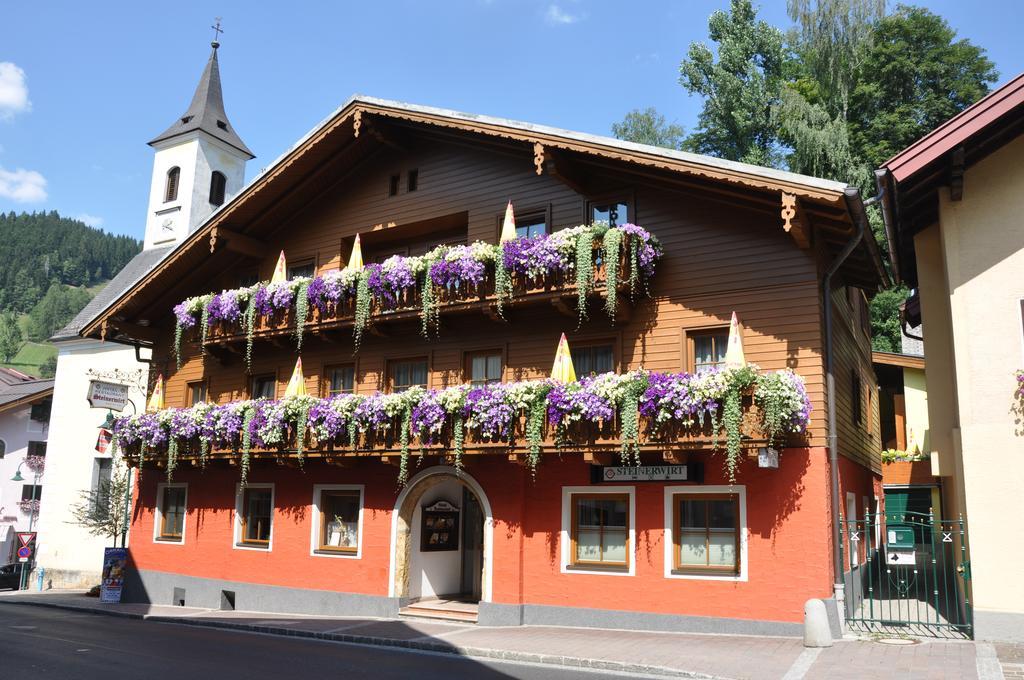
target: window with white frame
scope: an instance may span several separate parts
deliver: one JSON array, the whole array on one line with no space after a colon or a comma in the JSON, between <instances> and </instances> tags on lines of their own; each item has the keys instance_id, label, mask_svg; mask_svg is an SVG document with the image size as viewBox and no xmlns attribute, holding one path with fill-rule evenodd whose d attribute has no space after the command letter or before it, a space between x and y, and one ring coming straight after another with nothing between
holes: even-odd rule
<instances>
[{"instance_id":1,"label":"window with white frame","mask_svg":"<svg viewBox=\"0 0 1024 680\"><path fill-rule=\"evenodd\" d=\"M272 537L274 502L274 493L273 484L250 484L239 489L236 495L235 547L247 549L270 550L272 543Z\"/></svg>"},{"instance_id":2,"label":"window with white frame","mask_svg":"<svg viewBox=\"0 0 1024 680\"><path fill-rule=\"evenodd\" d=\"M665 488L665 577L670 578L726 580L746 581L747 577L747 536L745 487L741 485L725 486L708 486L679 485Z\"/></svg>"},{"instance_id":3,"label":"window with white frame","mask_svg":"<svg viewBox=\"0 0 1024 680\"><path fill-rule=\"evenodd\" d=\"M362 496L364 488L360 485L315 485L313 501L313 533L311 546L313 554L331 556L358 557L361 543Z\"/></svg>"},{"instance_id":4,"label":"window with white frame","mask_svg":"<svg viewBox=\"0 0 1024 680\"><path fill-rule=\"evenodd\" d=\"M187 485L183 483L158 485L158 489L154 533L154 540L161 542L174 543L183 543L185 535L185 521L187 510Z\"/></svg>"},{"instance_id":5,"label":"window with white frame","mask_svg":"<svg viewBox=\"0 0 1024 680\"><path fill-rule=\"evenodd\" d=\"M563 572L594 572L632 575L634 571L635 500L633 487L563 487L562 556Z\"/></svg>"}]
</instances>

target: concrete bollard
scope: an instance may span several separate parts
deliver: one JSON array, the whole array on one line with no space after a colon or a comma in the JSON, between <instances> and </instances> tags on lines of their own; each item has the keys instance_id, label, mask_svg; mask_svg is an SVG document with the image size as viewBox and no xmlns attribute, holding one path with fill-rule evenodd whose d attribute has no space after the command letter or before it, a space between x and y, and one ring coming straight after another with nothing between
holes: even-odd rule
<instances>
[{"instance_id":1,"label":"concrete bollard","mask_svg":"<svg viewBox=\"0 0 1024 680\"><path fill-rule=\"evenodd\" d=\"M810 599L805 603L804 612L804 646L813 648L832 647L833 641L828 616L825 604L821 599Z\"/></svg>"}]
</instances>

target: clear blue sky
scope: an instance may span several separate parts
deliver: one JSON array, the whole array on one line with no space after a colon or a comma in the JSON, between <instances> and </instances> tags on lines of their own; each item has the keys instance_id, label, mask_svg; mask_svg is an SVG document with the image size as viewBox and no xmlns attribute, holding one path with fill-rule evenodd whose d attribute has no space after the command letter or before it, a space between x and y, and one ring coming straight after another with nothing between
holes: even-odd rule
<instances>
[{"instance_id":1,"label":"clear blue sky","mask_svg":"<svg viewBox=\"0 0 1024 680\"><path fill-rule=\"evenodd\" d=\"M0 9L0 210L57 210L115 232L142 236L153 152L145 143L184 112L208 55L214 14L224 17L220 60L227 112L236 130L257 156L247 169L249 179L354 92L499 116L603 134L631 108L652 106L689 129L701 104L677 85L678 63L690 41L707 39L707 16L729 0L685 0L674 2L571 0L509 0L325 2L181 2L172 3L126 2L7 2ZM1019 0L936 0L922 3L946 18L961 35L986 48L1000 71L1000 83L1024 70L1024 17ZM761 1L761 16L779 27L788 26L784 0ZM27 104L17 83L27 86Z\"/></svg>"}]
</instances>

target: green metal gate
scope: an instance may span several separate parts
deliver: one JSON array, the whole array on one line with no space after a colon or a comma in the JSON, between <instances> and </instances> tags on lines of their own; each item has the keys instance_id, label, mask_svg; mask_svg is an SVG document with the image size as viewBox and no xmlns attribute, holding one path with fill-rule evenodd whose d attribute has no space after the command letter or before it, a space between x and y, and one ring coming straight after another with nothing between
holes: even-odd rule
<instances>
[{"instance_id":1,"label":"green metal gate","mask_svg":"<svg viewBox=\"0 0 1024 680\"><path fill-rule=\"evenodd\" d=\"M967 526L964 519L946 520L938 518L931 512L914 512L901 507L883 513L868 513L861 519L839 518L845 539L840 546L844 567L849 570L846 583L846 622L851 629L877 633L973 638L973 615L970 600L970 564L967 558Z\"/></svg>"}]
</instances>

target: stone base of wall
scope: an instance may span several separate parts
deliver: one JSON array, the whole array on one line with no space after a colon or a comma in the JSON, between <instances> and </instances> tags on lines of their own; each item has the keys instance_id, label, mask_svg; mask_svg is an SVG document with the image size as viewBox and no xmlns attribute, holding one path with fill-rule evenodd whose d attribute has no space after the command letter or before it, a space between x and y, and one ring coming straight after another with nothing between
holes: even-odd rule
<instances>
[{"instance_id":1,"label":"stone base of wall","mask_svg":"<svg viewBox=\"0 0 1024 680\"><path fill-rule=\"evenodd\" d=\"M30 591L36 589L40 572L43 574L43 589L88 589L101 583L101 572L97 570L77 570L55 569L46 568L45 565L40 565L30 573L28 583Z\"/></svg>"},{"instance_id":2,"label":"stone base of wall","mask_svg":"<svg viewBox=\"0 0 1024 680\"><path fill-rule=\"evenodd\" d=\"M177 605L214 609L231 609L229 602L233 599L234 609L244 611L315 615L337 617L341 616L396 617L402 603L398 598L318 590L291 588L214 579L208 579L151 570L134 571L130 570L126 578L122 601L160 605Z\"/></svg>"},{"instance_id":3,"label":"stone base of wall","mask_svg":"<svg viewBox=\"0 0 1024 680\"><path fill-rule=\"evenodd\" d=\"M785 636L803 636L803 625L798 623L660 614L612 610L525 604L516 605L480 602L478 624L492 626L538 625L671 632L683 632Z\"/></svg>"},{"instance_id":4,"label":"stone base of wall","mask_svg":"<svg viewBox=\"0 0 1024 680\"><path fill-rule=\"evenodd\" d=\"M980 610L975 609L974 614L974 620L975 640L1002 642L1010 642L1024 644L1024 612L1003 612Z\"/></svg>"}]
</instances>

